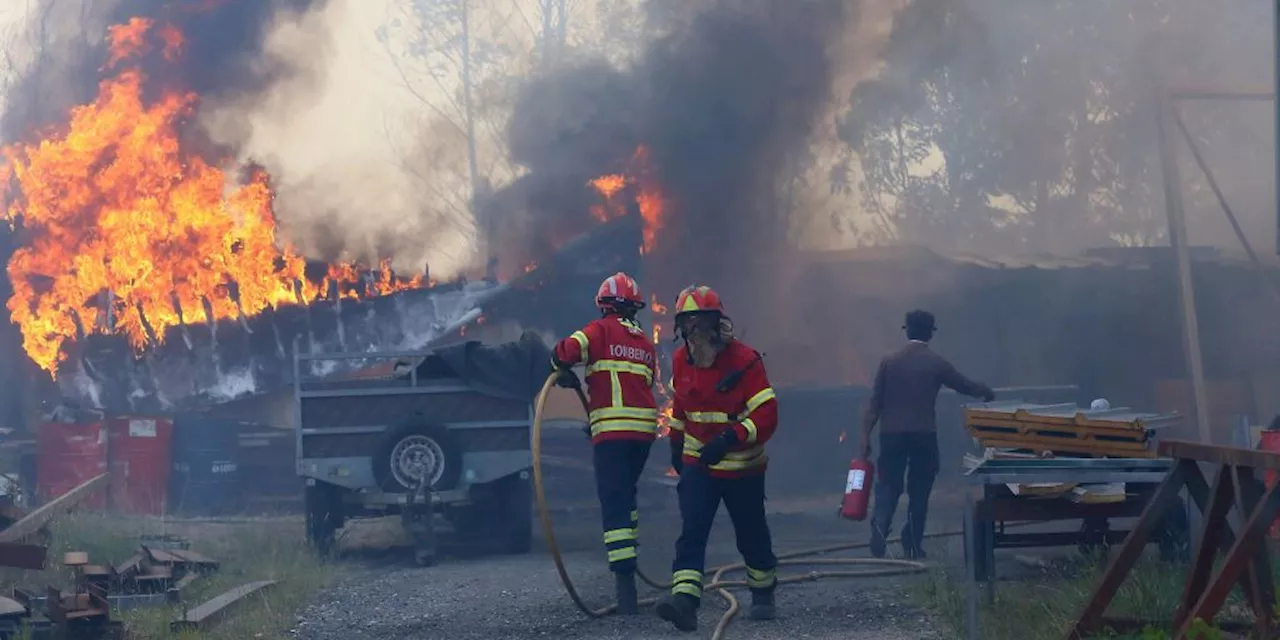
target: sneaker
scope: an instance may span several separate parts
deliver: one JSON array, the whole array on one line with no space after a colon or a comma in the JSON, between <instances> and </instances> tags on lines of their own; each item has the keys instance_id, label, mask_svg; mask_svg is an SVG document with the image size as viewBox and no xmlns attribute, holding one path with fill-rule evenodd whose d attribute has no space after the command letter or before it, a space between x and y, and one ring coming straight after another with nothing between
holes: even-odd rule
<instances>
[{"instance_id":1,"label":"sneaker","mask_svg":"<svg viewBox=\"0 0 1280 640\"><path fill-rule=\"evenodd\" d=\"M752 591L752 600L748 615L751 620L772 620L776 618L776 611L773 590L771 589L766 591Z\"/></svg>"},{"instance_id":2,"label":"sneaker","mask_svg":"<svg viewBox=\"0 0 1280 640\"><path fill-rule=\"evenodd\" d=\"M923 549L923 548L917 545L911 546L904 545L904 557L909 560L916 560L918 561L927 559L927 554Z\"/></svg>"},{"instance_id":3,"label":"sneaker","mask_svg":"<svg viewBox=\"0 0 1280 640\"><path fill-rule=\"evenodd\" d=\"M667 594L660 599L655 608L657 615L664 620L671 623L680 631L692 632L697 630L697 600L691 596L680 594Z\"/></svg>"}]
</instances>

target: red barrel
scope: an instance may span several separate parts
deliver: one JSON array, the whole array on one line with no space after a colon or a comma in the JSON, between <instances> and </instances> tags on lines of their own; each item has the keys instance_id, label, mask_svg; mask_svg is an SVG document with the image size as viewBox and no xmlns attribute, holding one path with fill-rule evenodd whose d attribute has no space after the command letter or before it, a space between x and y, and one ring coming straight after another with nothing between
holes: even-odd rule
<instances>
[{"instance_id":1,"label":"red barrel","mask_svg":"<svg viewBox=\"0 0 1280 640\"><path fill-rule=\"evenodd\" d=\"M857 521L862 521L867 517L874 472L874 466L870 461L856 458L851 462L846 481L846 485L840 515L845 518Z\"/></svg>"},{"instance_id":2,"label":"red barrel","mask_svg":"<svg viewBox=\"0 0 1280 640\"><path fill-rule=\"evenodd\" d=\"M68 424L64 423L46 423L37 429L37 495L41 501L47 501L60 496L89 480L107 471L107 431L101 423ZM97 491L80 504L86 508L101 509L105 503L103 492Z\"/></svg>"},{"instance_id":3,"label":"red barrel","mask_svg":"<svg viewBox=\"0 0 1280 640\"><path fill-rule=\"evenodd\" d=\"M145 416L123 416L110 419L107 426L109 436L108 447L111 475L109 482L109 506L113 510L125 513L143 515L157 515L165 513L171 466L172 423L169 419Z\"/></svg>"},{"instance_id":4,"label":"red barrel","mask_svg":"<svg viewBox=\"0 0 1280 640\"><path fill-rule=\"evenodd\" d=\"M1273 453L1280 453L1280 430L1268 430L1261 430L1259 446L1260 450ZM1268 488L1274 486L1277 480L1278 473L1274 470L1267 470L1264 475L1265 479L1265 483ZM1275 538L1280 538L1280 516L1271 525L1269 533L1270 537Z\"/></svg>"}]
</instances>

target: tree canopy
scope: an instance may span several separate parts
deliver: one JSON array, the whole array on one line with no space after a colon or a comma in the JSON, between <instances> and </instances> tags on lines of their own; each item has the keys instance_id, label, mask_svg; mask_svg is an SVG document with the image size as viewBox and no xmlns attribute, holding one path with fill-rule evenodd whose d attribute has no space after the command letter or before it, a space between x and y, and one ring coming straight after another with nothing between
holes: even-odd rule
<instances>
[{"instance_id":1,"label":"tree canopy","mask_svg":"<svg viewBox=\"0 0 1280 640\"><path fill-rule=\"evenodd\" d=\"M1226 88L1269 87L1271 36L1269 6L1255 0L1223 0L1214 4L1188 0L1136 0L1126 3L1061 0L1015 4L997 0L914 0L898 13L883 53L883 72L855 88L839 134L851 153L832 175L835 188L857 193L881 235L968 250L1060 251L1105 244L1149 244L1163 239L1163 210L1155 125L1158 90L1196 85ZM1230 104L1196 109L1194 132L1211 147L1236 146L1228 163L1269 174L1271 145L1258 131L1233 125ZM1191 185L1188 198L1204 198L1203 190Z\"/></svg>"}]
</instances>

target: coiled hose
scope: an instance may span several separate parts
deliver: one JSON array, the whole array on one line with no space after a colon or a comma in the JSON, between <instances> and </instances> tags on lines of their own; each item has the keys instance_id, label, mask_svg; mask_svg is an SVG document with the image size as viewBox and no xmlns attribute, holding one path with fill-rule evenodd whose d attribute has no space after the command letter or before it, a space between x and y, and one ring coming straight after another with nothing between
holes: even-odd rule
<instances>
[{"instance_id":1,"label":"coiled hose","mask_svg":"<svg viewBox=\"0 0 1280 640\"><path fill-rule=\"evenodd\" d=\"M778 583L805 582L828 578L865 577L916 573L926 571L926 565L915 561L869 558L817 558L809 557L868 547L869 543L864 542L812 548L778 554L779 565L833 566L852 565L867 565L862 569L813 571L780 577ZM531 435L535 500L544 538L551 554L562 584L575 606L589 617L596 618L607 616L615 611L616 604L592 609L581 597L568 575L549 514L544 488L541 461L541 432L544 409L548 395L555 383L558 374L552 373L547 379L537 397ZM721 617L712 635L712 640L722 640L729 625L741 607L730 589L745 586L745 581L723 579L726 573L745 569L745 563L735 563L712 569L713 578L705 590L714 590L728 603L728 609ZM638 571L641 580L652 587L664 591L670 588L670 584L657 581ZM959 530L925 535L931 538L960 535ZM640 600L641 605L654 604L658 598L653 597ZM579 398L586 411L586 399L579 388Z\"/></svg>"}]
</instances>

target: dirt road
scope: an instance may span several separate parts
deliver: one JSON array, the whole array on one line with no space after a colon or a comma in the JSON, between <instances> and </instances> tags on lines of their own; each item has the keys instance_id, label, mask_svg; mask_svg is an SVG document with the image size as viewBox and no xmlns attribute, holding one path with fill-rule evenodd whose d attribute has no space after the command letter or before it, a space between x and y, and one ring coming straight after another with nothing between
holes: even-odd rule
<instances>
[{"instance_id":1,"label":"dirt road","mask_svg":"<svg viewBox=\"0 0 1280 640\"><path fill-rule=\"evenodd\" d=\"M563 592L541 540L533 553L522 557L446 558L433 568L408 567L408 556L391 554L376 560L358 556L344 561L353 567L348 577L301 614L295 635L306 640L345 640L365 638L498 639L552 638L632 639L682 637L709 637L725 606L718 596L706 594L698 634L680 634L647 610L639 616L590 620L577 611ZM885 577L783 585L777 594L780 619L764 623L737 618L727 636L732 640L779 638L911 639L943 637L924 614L903 602L902 593L915 577ZM866 539L866 525L843 522L833 515L834 505L818 509L812 501L771 501L771 526L778 552ZM593 603L606 604L612 587L599 544L598 521L590 508L557 513L557 534L579 589ZM673 508L651 498L641 520L641 564L648 574L665 581L679 522ZM739 561L727 516L719 514L708 559L710 567ZM643 489L651 497L665 488L650 486Z\"/></svg>"}]
</instances>

